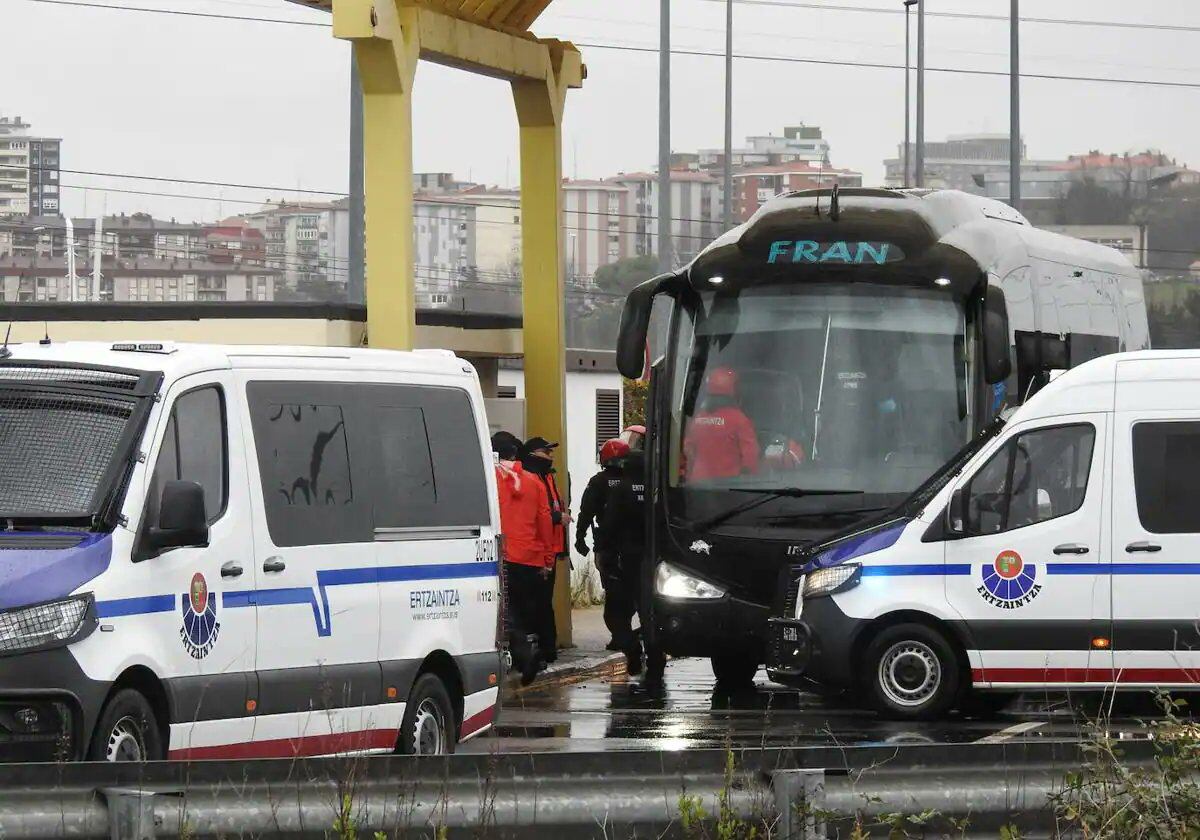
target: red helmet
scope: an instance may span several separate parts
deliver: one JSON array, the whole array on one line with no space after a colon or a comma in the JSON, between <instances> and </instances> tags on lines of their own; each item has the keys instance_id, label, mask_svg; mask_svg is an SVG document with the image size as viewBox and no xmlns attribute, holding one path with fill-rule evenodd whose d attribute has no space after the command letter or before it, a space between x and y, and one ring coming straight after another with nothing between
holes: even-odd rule
<instances>
[{"instance_id":1,"label":"red helmet","mask_svg":"<svg viewBox=\"0 0 1200 840\"><path fill-rule=\"evenodd\" d=\"M615 438L605 442L602 446L600 452L600 464L605 465L616 459L626 457L630 452L630 447L625 441Z\"/></svg>"},{"instance_id":2,"label":"red helmet","mask_svg":"<svg viewBox=\"0 0 1200 840\"><path fill-rule=\"evenodd\" d=\"M717 396L732 397L736 396L738 380L737 374L731 367L719 367L713 369L709 374L707 380L707 391L710 396Z\"/></svg>"}]
</instances>

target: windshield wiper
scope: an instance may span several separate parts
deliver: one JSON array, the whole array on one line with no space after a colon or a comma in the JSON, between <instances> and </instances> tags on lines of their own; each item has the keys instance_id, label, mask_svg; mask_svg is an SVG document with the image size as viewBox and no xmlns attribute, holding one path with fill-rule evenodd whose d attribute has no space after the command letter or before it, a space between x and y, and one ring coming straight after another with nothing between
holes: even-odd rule
<instances>
[{"instance_id":1,"label":"windshield wiper","mask_svg":"<svg viewBox=\"0 0 1200 840\"><path fill-rule=\"evenodd\" d=\"M723 523L736 516L749 511L775 499L783 497L796 498L812 496L860 495L865 492L861 490L827 490L790 487L788 488L762 489L742 488L728 488L733 492L765 494L760 498L756 498L703 520L693 526L696 530L706 531Z\"/></svg>"},{"instance_id":2,"label":"windshield wiper","mask_svg":"<svg viewBox=\"0 0 1200 840\"><path fill-rule=\"evenodd\" d=\"M853 515L891 510L892 507L869 507L842 509L826 511L818 511L785 513L772 516L764 517L764 521L773 523L804 519Z\"/></svg>"}]
</instances>

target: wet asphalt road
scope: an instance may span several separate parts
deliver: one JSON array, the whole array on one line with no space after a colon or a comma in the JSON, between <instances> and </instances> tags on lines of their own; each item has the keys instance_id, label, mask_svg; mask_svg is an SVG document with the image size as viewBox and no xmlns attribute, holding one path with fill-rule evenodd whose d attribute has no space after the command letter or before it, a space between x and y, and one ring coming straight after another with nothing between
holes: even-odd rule
<instances>
[{"instance_id":1,"label":"wet asphalt road","mask_svg":"<svg viewBox=\"0 0 1200 840\"><path fill-rule=\"evenodd\" d=\"M1021 697L1003 712L973 718L959 715L936 723L901 723L879 719L874 713L854 708L845 698L826 698L770 683L760 670L754 690L731 696L715 691L715 682L707 660L685 659L669 662L662 692L650 694L637 679L621 674L570 684L556 685L510 697L504 705L498 726L489 734L459 747L462 752L486 752L641 750L664 751L702 748L896 744L942 742L953 743L1040 738L1078 738L1085 732L1088 719L1097 713L1098 700L1085 701L1074 706L1061 696ZM1112 728L1125 737L1145 737L1146 726L1141 722L1154 714L1153 704L1145 699L1123 702L1112 718Z\"/></svg>"}]
</instances>

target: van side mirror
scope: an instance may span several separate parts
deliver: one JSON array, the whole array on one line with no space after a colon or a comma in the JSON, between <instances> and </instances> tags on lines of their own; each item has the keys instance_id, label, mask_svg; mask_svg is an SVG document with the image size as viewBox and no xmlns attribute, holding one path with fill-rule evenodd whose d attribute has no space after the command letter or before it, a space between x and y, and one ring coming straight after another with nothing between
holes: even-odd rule
<instances>
[{"instance_id":1,"label":"van side mirror","mask_svg":"<svg viewBox=\"0 0 1200 840\"><path fill-rule=\"evenodd\" d=\"M987 384L994 384L1004 381L1010 376L1012 365L1010 350L1010 336L1006 302L1002 288L996 286L989 286L985 297L983 319L983 339L984 377Z\"/></svg>"},{"instance_id":2,"label":"van side mirror","mask_svg":"<svg viewBox=\"0 0 1200 840\"><path fill-rule=\"evenodd\" d=\"M209 531L205 506L204 489L200 484L190 481L168 481L163 484L157 509L139 541L138 559L147 559L158 556L172 549L184 547L207 547L209 543Z\"/></svg>"},{"instance_id":3,"label":"van side mirror","mask_svg":"<svg viewBox=\"0 0 1200 840\"><path fill-rule=\"evenodd\" d=\"M965 536L966 532L967 510L967 496L964 488L960 487L953 492L946 513L945 529L947 534L957 537Z\"/></svg>"},{"instance_id":4,"label":"van side mirror","mask_svg":"<svg viewBox=\"0 0 1200 840\"><path fill-rule=\"evenodd\" d=\"M645 372L647 336L654 298L661 293L673 291L682 278L676 274L664 274L641 283L627 295L622 313L617 341L616 354L617 367L622 376L629 379L641 379Z\"/></svg>"}]
</instances>

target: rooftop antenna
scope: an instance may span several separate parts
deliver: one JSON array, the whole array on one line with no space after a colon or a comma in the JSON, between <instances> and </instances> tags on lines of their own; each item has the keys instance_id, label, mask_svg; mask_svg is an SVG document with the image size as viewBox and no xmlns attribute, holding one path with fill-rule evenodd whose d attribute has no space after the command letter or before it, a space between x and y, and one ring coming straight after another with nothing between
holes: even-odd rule
<instances>
[{"instance_id":1,"label":"rooftop antenna","mask_svg":"<svg viewBox=\"0 0 1200 840\"><path fill-rule=\"evenodd\" d=\"M52 344L51 339L49 335L48 328L48 320L44 324L44 338L38 342L42 346L48 346Z\"/></svg>"},{"instance_id":2,"label":"rooftop antenna","mask_svg":"<svg viewBox=\"0 0 1200 840\"><path fill-rule=\"evenodd\" d=\"M12 328L12 321L10 320L6 333L3 345L0 349L0 359L6 359L12 357L12 352L8 346Z\"/></svg>"},{"instance_id":3,"label":"rooftop antenna","mask_svg":"<svg viewBox=\"0 0 1200 840\"><path fill-rule=\"evenodd\" d=\"M831 191L829 211L829 215L832 220L838 222L840 214L839 197L839 183L836 179L832 186Z\"/></svg>"}]
</instances>

